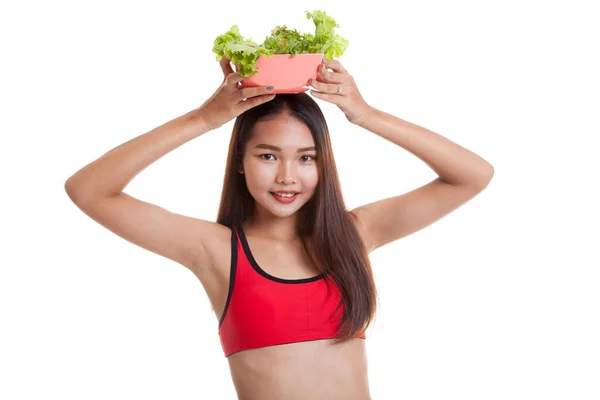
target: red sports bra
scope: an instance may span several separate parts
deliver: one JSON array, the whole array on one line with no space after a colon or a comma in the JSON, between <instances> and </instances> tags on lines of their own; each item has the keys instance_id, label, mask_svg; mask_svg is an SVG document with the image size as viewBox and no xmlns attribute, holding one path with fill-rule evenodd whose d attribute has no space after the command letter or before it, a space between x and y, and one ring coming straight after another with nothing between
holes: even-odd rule
<instances>
[{"instance_id":1,"label":"red sports bra","mask_svg":"<svg viewBox=\"0 0 600 400\"><path fill-rule=\"evenodd\" d=\"M258 265L251 252L241 226L236 226L231 235L231 252L230 282L228 295L224 310L219 322L218 332L225 357L243 350L289 343L334 338L339 325L344 306L339 309L337 315L333 315L340 300L340 293L334 283L330 280L330 292L324 280L329 279L322 274L310 278L289 280L278 278L269 274ZM367 339L364 331L358 338Z\"/></svg>"}]
</instances>

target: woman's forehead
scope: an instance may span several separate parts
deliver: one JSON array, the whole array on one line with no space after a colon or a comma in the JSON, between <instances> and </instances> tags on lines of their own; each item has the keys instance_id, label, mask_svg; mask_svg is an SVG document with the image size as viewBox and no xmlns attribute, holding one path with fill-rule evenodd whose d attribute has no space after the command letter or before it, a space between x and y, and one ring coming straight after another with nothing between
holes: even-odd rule
<instances>
[{"instance_id":1,"label":"woman's forehead","mask_svg":"<svg viewBox=\"0 0 600 400\"><path fill-rule=\"evenodd\" d=\"M292 148L294 149L303 147L314 146L314 140L310 130L304 123L292 118L287 118L283 119L278 118L272 120L257 122L254 127L252 136L249 142L254 146L258 144L266 144L282 148Z\"/></svg>"}]
</instances>

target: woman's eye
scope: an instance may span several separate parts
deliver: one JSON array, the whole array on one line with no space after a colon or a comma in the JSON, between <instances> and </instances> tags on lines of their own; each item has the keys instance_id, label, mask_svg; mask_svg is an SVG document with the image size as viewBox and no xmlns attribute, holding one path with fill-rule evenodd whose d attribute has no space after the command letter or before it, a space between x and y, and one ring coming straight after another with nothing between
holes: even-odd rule
<instances>
[{"instance_id":1,"label":"woman's eye","mask_svg":"<svg viewBox=\"0 0 600 400\"><path fill-rule=\"evenodd\" d=\"M315 159L317 157L310 155L306 155L301 157L302 158L309 157L310 159L308 160L304 160L307 162ZM262 154L258 155L261 157L268 156L273 156L273 154L268 154L264 153L266 154ZM268 160L270 161L269 159L265 158L262 159Z\"/></svg>"}]
</instances>

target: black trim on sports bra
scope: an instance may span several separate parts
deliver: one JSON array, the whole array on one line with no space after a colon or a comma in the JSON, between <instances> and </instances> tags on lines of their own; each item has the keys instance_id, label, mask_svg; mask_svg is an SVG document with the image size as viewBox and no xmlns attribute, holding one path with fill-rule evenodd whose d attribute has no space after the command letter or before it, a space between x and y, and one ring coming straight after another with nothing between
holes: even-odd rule
<instances>
[{"instance_id":1,"label":"black trim on sports bra","mask_svg":"<svg viewBox=\"0 0 600 400\"><path fill-rule=\"evenodd\" d=\"M230 302L234 286L236 274L237 261L238 257L237 250L238 246L237 236L233 227L234 226L227 225L231 230L231 251L230 274L230 280L228 293L226 302L221 319L220 317L218 328L220 328L223 322L227 312Z\"/></svg>"},{"instance_id":2,"label":"black trim on sports bra","mask_svg":"<svg viewBox=\"0 0 600 400\"><path fill-rule=\"evenodd\" d=\"M237 227L242 244L244 250L249 261L252 266L257 272L263 276L268 279L279 283L290 284L299 284L312 282L317 281L324 278L325 276L323 273L313 277L308 278L296 279L285 279L276 277L271 275L262 269L258 264L254 258L248 244L246 237L242 228L239 224Z\"/></svg>"}]
</instances>

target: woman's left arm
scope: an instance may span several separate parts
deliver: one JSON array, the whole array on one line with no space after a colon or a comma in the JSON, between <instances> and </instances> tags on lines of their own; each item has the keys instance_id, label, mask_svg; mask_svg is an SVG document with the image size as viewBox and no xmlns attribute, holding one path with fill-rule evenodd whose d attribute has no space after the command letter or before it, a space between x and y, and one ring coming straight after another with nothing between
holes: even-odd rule
<instances>
[{"instance_id":1,"label":"woman's left arm","mask_svg":"<svg viewBox=\"0 0 600 400\"><path fill-rule=\"evenodd\" d=\"M358 227L369 252L422 229L455 210L474 197L488 185L494 173L492 165L476 154L434 132L369 106L359 93L353 78L337 60L325 60L324 65L334 71L322 68L317 76L318 80L310 83L320 92L310 91L316 97L335 104L344 112L348 121L364 128L405 149L421 159L438 174L438 178L412 191L358 207L351 211L359 221Z\"/></svg>"},{"instance_id":2,"label":"woman's left arm","mask_svg":"<svg viewBox=\"0 0 600 400\"><path fill-rule=\"evenodd\" d=\"M324 60L324 67L320 69L317 80L310 83L320 92L310 91L313 96L335 104L344 112L349 122L362 127L403 148L418 157L431 167L444 182L454 185L473 185L477 186L486 185L493 176L494 170L491 164L478 155L432 131L394 116L385 112L369 106L360 93L353 78L338 60ZM326 70L330 68L333 72Z\"/></svg>"},{"instance_id":3,"label":"woman's left arm","mask_svg":"<svg viewBox=\"0 0 600 400\"><path fill-rule=\"evenodd\" d=\"M494 175L494 169L491 164L478 155L438 134L427 129L377 109L373 108L364 121L359 125L364 128L397 145L402 147L422 160L436 172L440 179L449 184L456 185L467 185L479 187L486 186Z\"/></svg>"}]
</instances>

